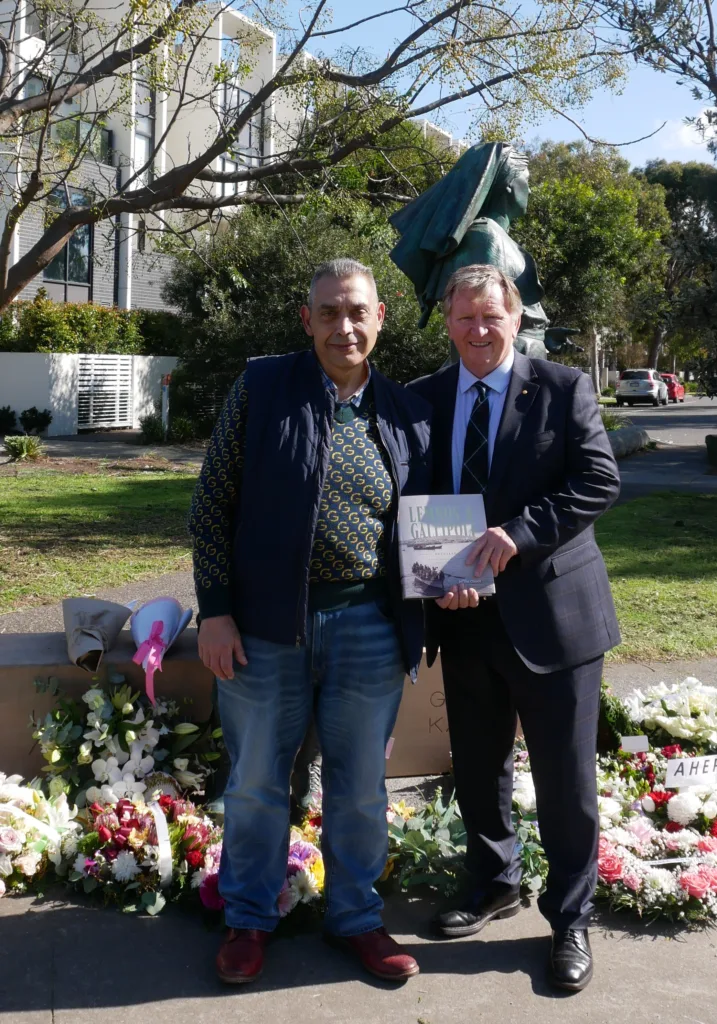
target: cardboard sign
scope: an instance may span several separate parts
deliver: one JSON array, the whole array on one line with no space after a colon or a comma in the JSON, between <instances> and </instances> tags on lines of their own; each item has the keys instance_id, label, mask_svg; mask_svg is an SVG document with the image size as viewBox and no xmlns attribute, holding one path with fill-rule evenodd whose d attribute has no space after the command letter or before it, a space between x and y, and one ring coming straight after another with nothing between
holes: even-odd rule
<instances>
[{"instance_id":1,"label":"cardboard sign","mask_svg":"<svg viewBox=\"0 0 717 1024\"><path fill-rule=\"evenodd\" d=\"M708 755L700 757L669 759L667 766L665 788L679 788L697 785L709 785L717 782L717 755Z\"/></svg>"},{"instance_id":2,"label":"cardboard sign","mask_svg":"<svg viewBox=\"0 0 717 1024\"><path fill-rule=\"evenodd\" d=\"M636 753L649 751L649 742L647 736L623 736L621 739L621 749L626 752Z\"/></svg>"}]
</instances>

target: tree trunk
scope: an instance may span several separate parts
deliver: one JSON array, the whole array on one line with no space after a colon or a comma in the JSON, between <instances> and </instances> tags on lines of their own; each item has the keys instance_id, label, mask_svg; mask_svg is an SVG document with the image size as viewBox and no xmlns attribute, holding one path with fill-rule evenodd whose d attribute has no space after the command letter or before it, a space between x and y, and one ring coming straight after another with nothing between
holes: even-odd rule
<instances>
[{"instance_id":1,"label":"tree trunk","mask_svg":"<svg viewBox=\"0 0 717 1024\"><path fill-rule=\"evenodd\" d=\"M665 337L665 330L659 325L654 328L648 354L648 367L656 369L660 353Z\"/></svg>"},{"instance_id":2,"label":"tree trunk","mask_svg":"<svg viewBox=\"0 0 717 1024\"><path fill-rule=\"evenodd\" d=\"M600 393L599 366L599 335L597 329L593 327L590 331L590 350L591 372L591 378L596 395Z\"/></svg>"}]
</instances>

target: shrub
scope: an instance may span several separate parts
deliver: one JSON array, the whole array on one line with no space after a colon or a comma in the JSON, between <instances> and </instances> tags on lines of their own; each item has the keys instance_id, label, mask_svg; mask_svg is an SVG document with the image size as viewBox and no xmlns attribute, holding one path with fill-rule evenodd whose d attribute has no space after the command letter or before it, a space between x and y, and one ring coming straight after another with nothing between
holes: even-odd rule
<instances>
[{"instance_id":1,"label":"shrub","mask_svg":"<svg viewBox=\"0 0 717 1024\"><path fill-rule=\"evenodd\" d=\"M41 411L33 406L23 411L19 418L21 424L27 435L36 432L38 435L48 428L52 421L53 417L52 412L48 409Z\"/></svg>"},{"instance_id":2,"label":"shrub","mask_svg":"<svg viewBox=\"0 0 717 1024\"><path fill-rule=\"evenodd\" d=\"M160 413L155 412L140 418L140 422L141 434L140 443L145 445L158 444L164 444L167 440L164 427Z\"/></svg>"},{"instance_id":3,"label":"shrub","mask_svg":"<svg viewBox=\"0 0 717 1024\"><path fill-rule=\"evenodd\" d=\"M171 419L169 431L169 440L174 443L181 444L187 443L193 440L197 435L197 429L193 421L187 417L181 416L176 416Z\"/></svg>"},{"instance_id":4,"label":"shrub","mask_svg":"<svg viewBox=\"0 0 717 1024\"><path fill-rule=\"evenodd\" d=\"M17 428L16 415L13 409L8 405L0 407L0 436L11 435Z\"/></svg>"},{"instance_id":5,"label":"shrub","mask_svg":"<svg viewBox=\"0 0 717 1024\"><path fill-rule=\"evenodd\" d=\"M91 304L58 303L48 298L44 288L40 290L33 300L15 302L9 310L0 317L0 351L61 353L175 355L181 340L182 332L181 319L173 313L160 311L128 310Z\"/></svg>"},{"instance_id":6,"label":"shrub","mask_svg":"<svg viewBox=\"0 0 717 1024\"><path fill-rule=\"evenodd\" d=\"M624 426L629 426L632 422L622 414L614 412L609 408L602 406L600 408L600 414L606 430L611 431L617 430Z\"/></svg>"},{"instance_id":7,"label":"shrub","mask_svg":"<svg viewBox=\"0 0 717 1024\"><path fill-rule=\"evenodd\" d=\"M7 436L4 440L4 449L6 453L13 461L17 461L26 459L31 460L35 460L41 457L45 454L41 440L37 436L27 435L18 435L16 436Z\"/></svg>"},{"instance_id":8,"label":"shrub","mask_svg":"<svg viewBox=\"0 0 717 1024\"><path fill-rule=\"evenodd\" d=\"M613 397L616 392L615 386L609 385L601 390L601 395L604 397Z\"/></svg>"},{"instance_id":9,"label":"shrub","mask_svg":"<svg viewBox=\"0 0 717 1024\"><path fill-rule=\"evenodd\" d=\"M685 392L688 394L695 394L699 393L702 389L698 381L684 381Z\"/></svg>"}]
</instances>

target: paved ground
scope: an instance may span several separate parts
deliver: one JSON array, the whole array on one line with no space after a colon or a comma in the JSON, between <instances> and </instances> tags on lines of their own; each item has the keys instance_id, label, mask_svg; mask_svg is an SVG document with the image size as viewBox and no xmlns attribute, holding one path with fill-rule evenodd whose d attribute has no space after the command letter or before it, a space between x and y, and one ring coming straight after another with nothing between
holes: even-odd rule
<instances>
[{"instance_id":1,"label":"paved ground","mask_svg":"<svg viewBox=\"0 0 717 1024\"><path fill-rule=\"evenodd\" d=\"M156 919L130 916L89 906L58 903L36 906L27 897L0 900L0 1019L8 1024L114 1024L119 1017L145 1024L290 1024L475 1024L575 1024L668 1024L717 1024L714 981L717 967L717 934L713 929L688 935L639 923L626 916L599 915L591 933L597 971L591 985L580 995L554 994L543 978L548 946L548 927L533 907L506 921L492 923L480 936L449 942L434 941L427 933L426 922L437 905L432 899L390 898L385 915L386 924L419 960L423 972L404 986L392 987L361 973L343 953L325 947L317 934L281 938L271 945L263 978L253 985L234 989L221 986L213 975L213 960L220 934L204 929L200 917L171 908Z\"/></svg>"},{"instance_id":2,"label":"paved ground","mask_svg":"<svg viewBox=\"0 0 717 1024\"><path fill-rule=\"evenodd\" d=\"M685 402L675 405L671 403L666 407L654 407L647 405L641 405L614 411L633 421L634 425L646 429L653 439L674 444L693 446L704 445L704 435L717 432L717 401L687 395Z\"/></svg>"},{"instance_id":3,"label":"paved ground","mask_svg":"<svg viewBox=\"0 0 717 1024\"><path fill-rule=\"evenodd\" d=\"M204 454L204 445L171 445L147 446L139 443L141 431L116 430L103 433L93 432L61 437L44 438L43 443L49 458L96 459L106 459L114 461L145 457L151 453L188 467L201 464ZM0 455L0 462L10 460Z\"/></svg>"}]
</instances>

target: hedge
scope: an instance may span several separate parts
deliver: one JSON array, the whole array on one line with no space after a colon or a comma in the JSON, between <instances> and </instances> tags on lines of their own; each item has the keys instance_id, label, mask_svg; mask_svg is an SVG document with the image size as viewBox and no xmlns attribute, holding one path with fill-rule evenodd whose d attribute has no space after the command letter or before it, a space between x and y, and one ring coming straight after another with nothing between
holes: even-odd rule
<instances>
[{"instance_id":1,"label":"hedge","mask_svg":"<svg viewBox=\"0 0 717 1024\"><path fill-rule=\"evenodd\" d=\"M181 317L169 312L146 310L127 310L90 304L56 303L41 292L33 300L16 302L0 318L0 351L58 353L92 353L154 355L178 355L183 330Z\"/></svg>"}]
</instances>

